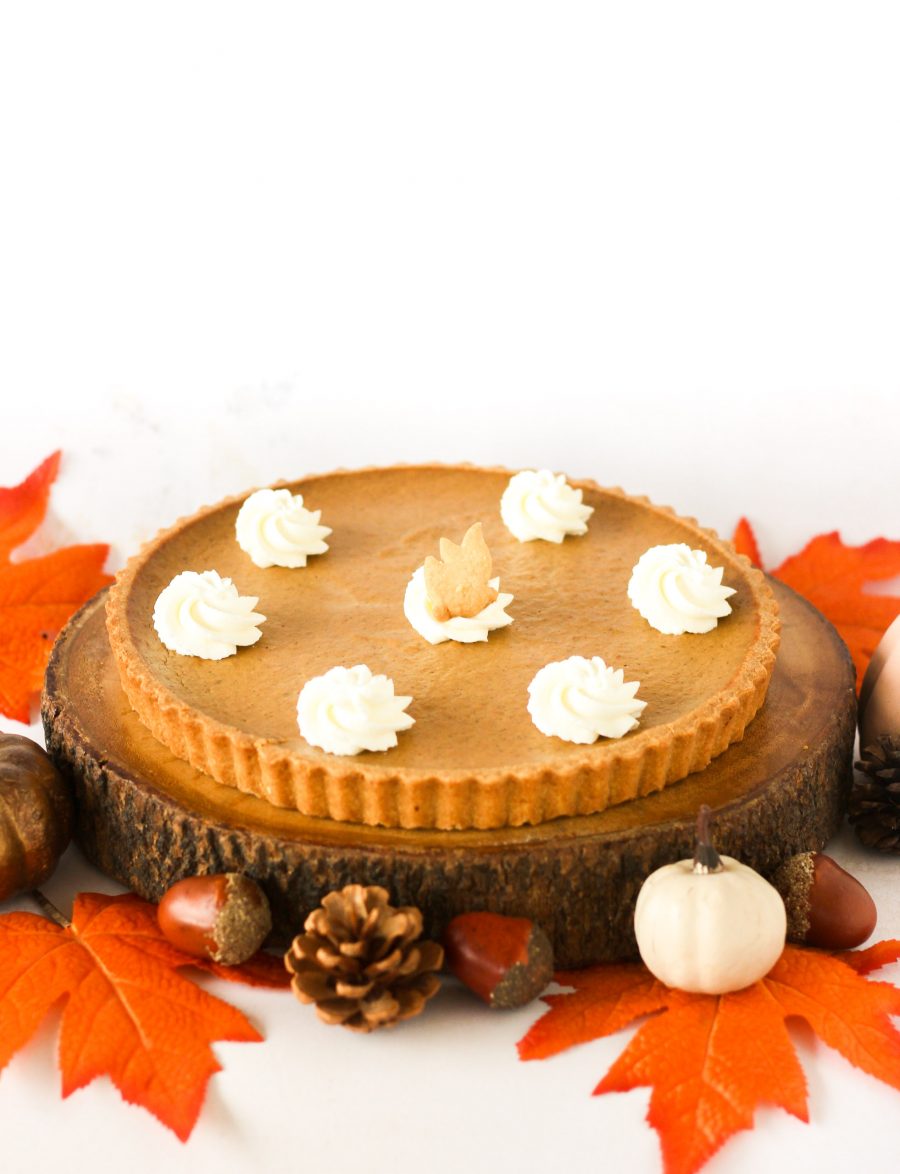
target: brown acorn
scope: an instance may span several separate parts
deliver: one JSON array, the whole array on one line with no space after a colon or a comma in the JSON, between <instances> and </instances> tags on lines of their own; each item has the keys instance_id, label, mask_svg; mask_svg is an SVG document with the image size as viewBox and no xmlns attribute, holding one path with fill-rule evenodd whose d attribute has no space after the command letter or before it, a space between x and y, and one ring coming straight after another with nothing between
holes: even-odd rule
<instances>
[{"instance_id":1,"label":"brown acorn","mask_svg":"<svg viewBox=\"0 0 900 1174\"><path fill-rule=\"evenodd\" d=\"M848 949L858 946L868 938L875 928L877 913L873 899L863 885L827 855L808 852L789 857L779 868L771 880L784 900L788 921L787 937L790 941L832 950Z\"/></svg>"},{"instance_id":2,"label":"brown acorn","mask_svg":"<svg viewBox=\"0 0 900 1174\"><path fill-rule=\"evenodd\" d=\"M271 912L267 898L256 882L243 874L227 873L186 878L172 885L159 903L157 918L161 930L170 943L184 952L229 966L241 964L258 951L272 927Z\"/></svg>"},{"instance_id":3,"label":"brown acorn","mask_svg":"<svg viewBox=\"0 0 900 1174\"><path fill-rule=\"evenodd\" d=\"M474 912L456 916L448 925L443 941L446 963L450 971L493 1009L507 1009L521 1006L536 998L552 979L554 966L552 945L543 930L528 919L511 917L488 912Z\"/></svg>"}]
</instances>

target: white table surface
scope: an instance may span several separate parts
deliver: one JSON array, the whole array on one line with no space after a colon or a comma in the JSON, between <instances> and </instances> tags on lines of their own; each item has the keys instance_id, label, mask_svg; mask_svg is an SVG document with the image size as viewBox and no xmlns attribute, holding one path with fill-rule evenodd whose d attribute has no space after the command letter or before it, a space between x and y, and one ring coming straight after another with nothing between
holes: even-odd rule
<instances>
[{"instance_id":1,"label":"white table surface","mask_svg":"<svg viewBox=\"0 0 900 1174\"><path fill-rule=\"evenodd\" d=\"M21 5L0 14L0 484L13 485L58 445L66 453L47 522L23 554L74 541L111 541L113 570L160 526L232 491L338 466L434 459L563 469L666 502L727 534L743 512L753 519L769 566L819 532L838 528L849 542L900 535L900 353L896 31L891 4L630 5L461 3L453 4L233 5ZM493 1015L451 984L417 1021L365 1039L322 1025L288 995L201 980L245 1010L268 1038L260 1045L219 1044L224 1071L211 1080L206 1108L187 1146L101 1080L62 1102L55 1058L56 1014L0 1076L2 1171L49 1171L70 1160L97 1172L310 1170L651 1172L659 1169L658 1141L644 1122L648 1092L592 1099L591 1090L629 1038L626 1032L539 1063L519 1064L514 1047L539 1008ZM793 1033L809 1080L810 1126L770 1108L708 1164L709 1174L845 1168L896 1170L900 1097L800 1031ZM900 936L900 860L865 854L846 831L828 849L869 887L880 909L876 937ZM117 890L70 849L46 891L64 909L79 889Z\"/></svg>"}]
</instances>

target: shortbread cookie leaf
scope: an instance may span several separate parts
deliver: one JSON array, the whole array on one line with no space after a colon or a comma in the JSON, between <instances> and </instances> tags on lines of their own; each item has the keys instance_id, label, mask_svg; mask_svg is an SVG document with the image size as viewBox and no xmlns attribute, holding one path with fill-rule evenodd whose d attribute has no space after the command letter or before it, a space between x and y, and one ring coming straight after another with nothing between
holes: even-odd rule
<instances>
[{"instance_id":1,"label":"shortbread cookie leaf","mask_svg":"<svg viewBox=\"0 0 900 1174\"><path fill-rule=\"evenodd\" d=\"M456 616L469 617L475 616L497 598L498 591L490 585L492 559L483 535L481 523L477 522L468 529L459 546L443 536L440 540L440 560L428 555L425 561L425 580L427 597L435 618L441 623Z\"/></svg>"}]
</instances>

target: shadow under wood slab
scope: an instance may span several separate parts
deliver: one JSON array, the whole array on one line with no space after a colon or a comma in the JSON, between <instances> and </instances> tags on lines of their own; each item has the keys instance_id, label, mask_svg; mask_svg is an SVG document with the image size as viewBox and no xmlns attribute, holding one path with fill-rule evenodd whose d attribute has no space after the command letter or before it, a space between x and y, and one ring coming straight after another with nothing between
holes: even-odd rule
<instances>
[{"instance_id":1,"label":"shadow under wood slab","mask_svg":"<svg viewBox=\"0 0 900 1174\"><path fill-rule=\"evenodd\" d=\"M588 816L562 818L536 826L487 831L402 830L346 824L307 817L221 785L176 758L141 726L122 692L107 640L102 594L84 606L59 636L48 670L42 708L48 750L60 769L74 780L78 804L78 842L89 859L103 871L146 898L156 902L170 885L186 875L227 871L247 872L262 884L272 904L275 942L289 941L327 891L354 882L385 885L395 904L417 904L425 914L427 935L437 936L456 913L482 909L533 918L553 940L558 966L571 968L636 955L632 924L634 902L645 875L662 864L693 855L696 812L703 802L711 806L716 847L768 875L789 854L820 849L840 826L850 781L855 721L854 670L846 649L830 623L791 590L773 581L781 611L782 641L766 703L743 737L704 770L653 795Z\"/></svg>"}]
</instances>

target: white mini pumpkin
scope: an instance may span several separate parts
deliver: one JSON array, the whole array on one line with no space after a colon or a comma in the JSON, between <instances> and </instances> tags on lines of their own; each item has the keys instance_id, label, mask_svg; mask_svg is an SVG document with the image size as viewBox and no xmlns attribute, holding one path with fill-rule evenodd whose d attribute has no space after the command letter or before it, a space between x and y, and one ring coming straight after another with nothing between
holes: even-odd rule
<instances>
[{"instance_id":1,"label":"white mini pumpkin","mask_svg":"<svg viewBox=\"0 0 900 1174\"><path fill-rule=\"evenodd\" d=\"M707 809L702 810L698 825L698 852L693 860L683 860L658 869L647 878L639 894L635 912L634 927L640 954L647 968L667 986L691 992L719 995L745 987L765 976L779 958L786 940L786 912L780 893L755 871L732 857L718 855L706 836Z\"/></svg>"}]
</instances>

